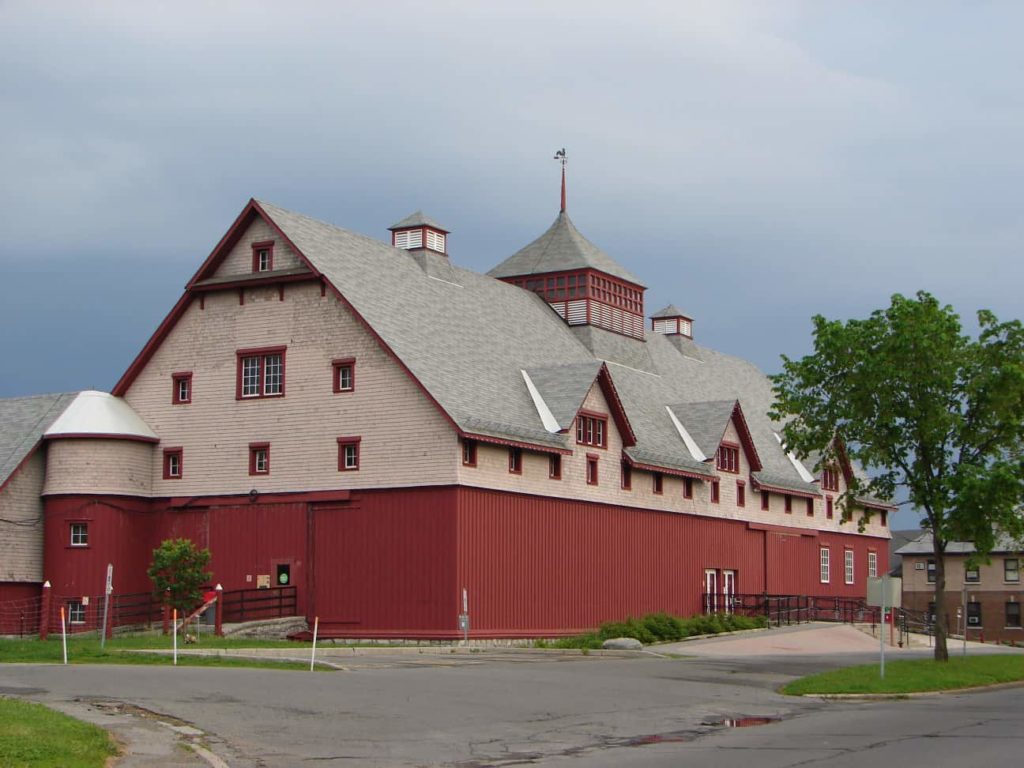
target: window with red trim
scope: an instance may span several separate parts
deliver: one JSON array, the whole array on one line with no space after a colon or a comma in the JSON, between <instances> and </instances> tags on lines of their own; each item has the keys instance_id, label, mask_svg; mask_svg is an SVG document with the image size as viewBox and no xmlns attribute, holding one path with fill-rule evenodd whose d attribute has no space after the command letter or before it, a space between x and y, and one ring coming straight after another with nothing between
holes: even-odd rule
<instances>
[{"instance_id":1,"label":"window with red trim","mask_svg":"<svg viewBox=\"0 0 1024 768\"><path fill-rule=\"evenodd\" d=\"M887 510L880 510L879 515L879 524L883 527L887 526Z\"/></svg>"},{"instance_id":2,"label":"window with red trim","mask_svg":"<svg viewBox=\"0 0 1024 768\"><path fill-rule=\"evenodd\" d=\"M654 494L659 495L663 494L664 478L663 473L659 472L654 472L652 475L652 489Z\"/></svg>"},{"instance_id":3,"label":"window with red trim","mask_svg":"<svg viewBox=\"0 0 1024 768\"><path fill-rule=\"evenodd\" d=\"M718 449L716 453L716 466L718 470L733 473L738 473L740 465L739 460L739 447L732 445L723 443Z\"/></svg>"},{"instance_id":4,"label":"window with red trim","mask_svg":"<svg viewBox=\"0 0 1024 768\"><path fill-rule=\"evenodd\" d=\"M838 470L834 467L827 467L822 470L822 479L821 486L823 490L832 491L839 491L839 477Z\"/></svg>"},{"instance_id":5,"label":"window with red trim","mask_svg":"<svg viewBox=\"0 0 1024 768\"><path fill-rule=\"evenodd\" d=\"M785 513L790 514L792 513L792 496L787 493L784 497L784 509Z\"/></svg>"},{"instance_id":6,"label":"window with red trim","mask_svg":"<svg viewBox=\"0 0 1024 768\"><path fill-rule=\"evenodd\" d=\"M236 399L248 399L283 396L285 392L285 355L286 347L278 347L237 351L237 368Z\"/></svg>"},{"instance_id":7,"label":"window with red trim","mask_svg":"<svg viewBox=\"0 0 1024 768\"><path fill-rule=\"evenodd\" d=\"M333 391L337 393L354 391L355 381L355 358L348 358L346 359L337 359L332 361L333 381Z\"/></svg>"},{"instance_id":8,"label":"window with red trim","mask_svg":"<svg viewBox=\"0 0 1024 768\"><path fill-rule=\"evenodd\" d=\"M559 454L549 454L549 478L560 480L562 476L562 456Z\"/></svg>"},{"instance_id":9,"label":"window with red trim","mask_svg":"<svg viewBox=\"0 0 1024 768\"><path fill-rule=\"evenodd\" d=\"M761 510L765 511L769 510L770 506L770 499L769 492L765 490L760 491L761 501Z\"/></svg>"},{"instance_id":10,"label":"window with red trim","mask_svg":"<svg viewBox=\"0 0 1024 768\"><path fill-rule=\"evenodd\" d=\"M508 450L508 458L509 472L513 474L522 474L522 449L517 447L510 447Z\"/></svg>"},{"instance_id":11,"label":"window with red trim","mask_svg":"<svg viewBox=\"0 0 1024 768\"><path fill-rule=\"evenodd\" d=\"M268 272L273 270L273 257L274 241L266 241L264 242L257 242L252 244L252 272Z\"/></svg>"},{"instance_id":12,"label":"window with red trim","mask_svg":"<svg viewBox=\"0 0 1024 768\"><path fill-rule=\"evenodd\" d=\"M599 485L598 463L599 457L595 455L589 454L587 455L586 470L586 481L588 485Z\"/></svg>"},{"instance_id":13,"label":"window with red trim","mask_svg":"<svg viewBox=\"0 0 1024 768\"><path fill-rule=\"evenodd\" d=\"M741 507L745 507L745 483L742 481L737 481L736 488L736 498L737 506Z\"/></svg>"},{"instance_id":14,"label":"window with red trim","mask_svg":"<svg viewBox=\"0 0 1024 768\"><path fill-rule=\"evenodd\" d=\"M355 471L359 470L360 460L360 449L361 437L355 436L337 438L338 450L338 471Z\"/></svg>"},{"instance_id":15,"label":"window with red trim","mask_svg":"<svg viewBox=\"0 0 1024 768\"><path fill-rule=\"evenodd\" d=\"M251 443L249 446L249 475L264 475L270 473L270 443Z\"/></svg>"},{"instance_id":16,"label":"window with red trim","mask_svg":"<svg viewBox=\"0 0 1024 768\"><path fill-rule=\"evenodd\" d=\"M683 479L683 497L686 499L693 499L693 479L688 477Z\"/></svg>"},{"instance_id":17,"label":"window with red trim","mask_svg":"<svg viewBox=\"0 0 1024 768\"><path fill-rule=\"evenodd\" d=\"M577 444L606 448L607 432L607 417L599 415L587 415L581 413L577 418Z\"/></svg>"},{"instance_id":18,"label":"window with red trim","mask_svg":"<svg viewBox=\"0 0 1024 768\"><path fill-rule=\"evenodd\" d=\"M632 484L632 466L624 460L621 465L621 486L623 490L631 490Z\"/></svg>"},{"instance_id":19,"label":"window with red trim","mask_svg":"<svg viewBox=\"0 0 1024 768\"><path fill-rule=\"evenodd\" d=\"M809 517L813 517L814 513L814 499L812 498L805 499L806 505L806 515Z\"/></svg>"},{"instance_id":20,"label":"window with red trim","mask_svg":"<svg viewBox=\"0 0 1024 768\"><path fill-rule=\"evenodd\" d=\"M186 404L191 402L192 396L192 372L180 372L172 374L172 404Z\"/></svg>"},{"instance_id":21,"label":"window with red trim","mask_svg":"<svg viewBox=\"0 0 1024 768\"><path fill-rule=\"evenodd\" d=\"M477 467L477 443L474 439L464 438L462 442L462 465L470 467Z\"/></svg>"},{"instance_id":22,"label":"window with red trim","mask_svg":"<svg viewBox=\"0 0 1024 768\"><path fill-rule=\"evenodd\" d=\"M163 454L163 479L180 479L183 475L183 449L178 447L164 449Z\"/></svg>"},{"instance_id":23,"label":"window with red trim","mask_svg":"<svg viewBox=\"0 0 1024 768\"><path fill-rule=\"evenodd\" d=\"M712 480L710 488L710 501L715 504L720 503L720 485L718 480Z\"/></svg>"},{"instance_id":24,"label":"window with red trim","mask_svg":"<svg viewBox=\"0 0 1024 768\"><path fill-rule=\"evenodd\" d=\"M827 519L833 519L834 515L834 506L833 497L829 496L826 499L826 515Z\"/></svg>"}]
</instances>

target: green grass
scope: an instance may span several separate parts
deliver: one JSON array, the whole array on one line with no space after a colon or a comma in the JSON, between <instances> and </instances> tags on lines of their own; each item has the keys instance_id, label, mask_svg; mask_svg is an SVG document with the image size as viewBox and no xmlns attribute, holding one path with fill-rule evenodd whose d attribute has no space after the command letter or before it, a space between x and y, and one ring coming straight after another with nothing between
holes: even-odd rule
<instances>
[{"instance_id":1,"label":"green grass","mask_svg":"<svg viewBox=\"0 0 1024 768\"><path fill-rule=\"evenodd\" d=\"M68 643L69 663L78 664L99 663L106 664L169 665L173 663L170 655L130 652L138 650L159 650L171 652L171 638L156 634L117 637L106 642L106 647L101 650L99 639L94 636L69 638ZM60 638L52 636L45 641L0 639L0 662L17 663L62 663L62 650ZM194 656L179 652L178 663L182 666L247 667L278 669L308 669L308 662L267 659L253 659L219 656ZM203 637L197 645L179 645L179 651L195 649L223 649L286 648L302 655L308 654L312 644L287 641L276 641L207 637Z\"/></svg>"},{"instance_id":2,"label":"green grass","mask_svg":"<svg viewBox=\"0 0 1024 768\"><path fill-rule=\"evenodd\" d=\"M99 768L105 765L107 758L117 753L117 749L107 732L96 726L79 721L38 704L11 699L0 698L0 765L12 768Z\"/></svg>"},{"instance_id":3,"label":"green grass","mask_svg":"<svg viewBox=\"0 0 1024 768\"><path fill-rule=\"evenodd\" d=\"M845 668L801 678L784 686L782 692L790 695L813 694L897 694L958 689L1024 680L1024 655L1012 654L954 657L944 664L930 659L887 661L884 680L879 677L879 666L875 664Z\"/></svg>"}]
</instances>

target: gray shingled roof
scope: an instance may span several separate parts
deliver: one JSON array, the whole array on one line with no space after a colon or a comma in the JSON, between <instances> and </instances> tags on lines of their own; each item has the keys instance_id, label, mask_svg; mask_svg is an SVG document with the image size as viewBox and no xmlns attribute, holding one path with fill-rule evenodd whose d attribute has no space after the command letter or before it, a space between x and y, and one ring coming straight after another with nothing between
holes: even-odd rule
<instances>
[{"instance_id":1,"label":"gray shingled roof","mask_svg":"<svg viewBox=\"0 0 1024 768\"><path fill-rule=\"evenodd\" d=\"M576 228L563 210L547 231L538 238L488 272L491 277L502 278L589 268L601 271L640 286L645 287L638 278L615 262L610 256L589 241Z\"/></svg>"},{"instance_id":2,"label":"gray shingled roof","mask_svg":"<svg viewBox=\"0 0 1024 768\"><path fill-rule=\"evenodd\" d=\"M387 229L392 230L421 226L426 226L448 234L448 230L443 227L430 217L420 210L416 211Z\"/></svg>"},{"instance_id":3,"label":"gray shingled roof","mask_svg":"<svg viewBox=\"0 0 1024 768\"><path fill-rule=\"evenodd\" d=\"M897 554L901 555L932 554L934 550L932 534L926 531L905 545L896 550ZM1024 552L1024 542L1015 541L1006 534L998 535L992 551L994 553L1016 553ZM946 554L970 554L976 551L973 542L962 542L956 541L947 543Z\"/></svg>"},{"instance_id":4,"label":"gray shingled roof","mask_svg":"<svg viewBox=\"0 0 1024 768\"><path fill-rule=\"evenodd\" d=\"M0 486L2 486L21 463L39 443L44 433L74 399L77 393L63 393L59 394L0 399Z\"/></svg>"},{"instance_id":5,"label":"gray shingled roof","mask_svg":"<svg viewBox=\"0 0 1024 768\"><path fill-rule=\"evenodd\" d=\"M692 320L692 316L688 313L684 312L674 305L671 304L651 315L652 319L681 317Z\"/></svg>"},{"instance_id":6,"label":"gray shingled roof","mask_svg":"<svg viewBox=\"0 0 1024 768\"><path fill-rule=\"evenodd\" d=\"M547 432L521 374L526 370L560 426L568 426L604 361L638 442L625 451L635 462L713 476L713 463L694 460L666 411L667 404L711 458L734 404L738 399L762 466L759 476L779 487L817 494L817 485L803 482L774 436L778 427L767 416L773 398L770 381L752 363L691 343L682 349L666 336L648 332L645 343L592 326L569 327L543 299L533 293L454 265L443 281L421 266L411 253L262 202L262 209L380 336L462 431L553 447L568 447L575 436Z\"/></svg>"}]
</instances>

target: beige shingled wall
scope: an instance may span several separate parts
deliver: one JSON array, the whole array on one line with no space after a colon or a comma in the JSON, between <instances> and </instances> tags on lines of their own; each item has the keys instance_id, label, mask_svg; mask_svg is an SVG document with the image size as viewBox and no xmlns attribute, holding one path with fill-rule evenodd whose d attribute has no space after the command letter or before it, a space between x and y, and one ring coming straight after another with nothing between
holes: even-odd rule
<instances>
[{"instance_id":1,"label":"beige shingled wall","mask_svg":"<svg viewBox=\"0 0 1024 768\"><path fill-rule=\"evenodd\" d=\"M161 437L152 470L154 496L282 491L299 491L410 486L455 483L459 448L455 432L434 405L329 291L322 297L319 283L288 284L282 301L276 288L246 289L244 306L234 290L206 296L204 310L194 301L124 397ZM236 400L236 349L286 346L285 397ZM359 471L338 472L337 437L361 436ZM332 359L356 358L355 392L333 393ZM270 474L257 476L248 475L250 442L270 442ZM193 371L193 403L172 405L172 372ZM162 479L163 447L183 447L183 479ZM241 240L242 247L264 235L258 232Z\"/></svg>"},{"instance_id":2,"label":"beige shingled wall","mask_svg":"<svg viewBox=\"0 0 1024 768\"><path fill-rule=\"evenodd\" d=\"M542 454L523 451L523 474L515 475L508 472L508 448L482 443L478 444L477 468L459 466L459 482L466 485L660 510L692 513L715 517L810 529L856 532L856 523L840 524L838 504L833 521L826 520L823 499L815 499L814 518L806 516L806 502L801 498L793 497L793 514L784 514L784 500L782 494L771 494L769 511L760 510L760 494L754 490L750 475L750 464L741 446L739 474L720 472L720 504L710 504L710 483L693 480L693 499L683 498L683 478L663 475L663 495L653 493L653 473L634 469L632 475L632 490L622 490L619 460L622 449L622 441L600 387L595 383L584 402L583 409L609 415L608 448L603 450L575 444L575 424L569 429L570 443L575 453L562 457L562 480L548 478L548 457ZM587 453L600 455L598 487L587 485L585 479ZM736 505L737 479L746 482L745 508ZM741 445L736 427L730 422L722 440ZM888 530L873 522L865 529L867 534L888 537ZM685 449L680 439L680 451Z\"/></svg>"},{"instance_id":3,"label":"beige shingled wall","mask_svg":"<svg viewBox=\"0 0 1024 768\"><path fill-rule=\"evenodd\" d=\"M15 523L0 522L0 582L38 582L42 580L43 538L43 506L40 496L44 478L44 448L39 448L17 471L0 494L0 516Z\"/></svg>"},{"instance_id":4,"label":"beige shingled wall","mask_svg":"<svg viewBox=\"0 0 1024 768\"><path fill-rule=\"evenodd\" d=\"M151 443L120 439L86 438L63 438L49 440L44 494L85 493L148 496L151 491L151 483L154 449Z\"/></svg>"},{"instance_id":5,"label":"beige shingled wall","mask_svg":"<svg viewBox=\"0 0 1024 768\"><path fill-rule=\"evenodd\" d=\"M268 224L261 219L257 219L229 252L217 271L217 276L234 275L252 275L253 260L252 243L274 241L273 254L273 271L295 268L304 265L296 255L281 239Z\"/></svg>"}]
</instances>

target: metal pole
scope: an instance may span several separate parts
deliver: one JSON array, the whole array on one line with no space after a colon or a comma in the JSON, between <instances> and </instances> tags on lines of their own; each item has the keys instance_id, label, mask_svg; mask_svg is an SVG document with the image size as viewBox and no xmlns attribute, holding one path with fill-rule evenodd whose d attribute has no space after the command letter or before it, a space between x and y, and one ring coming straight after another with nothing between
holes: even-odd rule
<instances>
[{"instance_id":1,"label":"metal pole","mask_svg":"<svg viewBox=\"0 0 1024 768\"><path fill-rule=\"evenodd\" d=\"M103 616L101 638L101 649L105 648L105 642L107 629L109 610L109 602L112 591L112 582L113 564L108 564L106 575L104 598Z\"/></svg>"},{"instance_id":2,"label":"metal pole","mask_svg":"<svg viewBox=\"0 0 1024 768\"><path fill-rule=\"evenodd\" d=\"M311 658L310 663L310 671L314 671L316 648L318 633L319 617L316 615L314 623L312 642Z\"/></svg>"},{"instance_id":3,"label":"metal pole","mask_svg":"<svg viewBox=\"0 0 1024 768\"><path fill-rule=\"evenodd\" d=\"M880 613L881 625L879 633L880 645L880 678L884 679L885 675L885 649L884 634L885 622L886 600L888 588L888 574L882 576L881 600Z\"/></svg>"},{"instance_id":4,"label":"metal pole","mask_svg":"<svg viewBox=\"0 0 1024 768\"><path fill-rule=\"evenodd\" d=\"M962 596L963 635L962 648L962 656L966 656L967 648L967 628L968 624L967 609L967 585L965 580L963 587Z\"/></svg>"}]
</instances>

